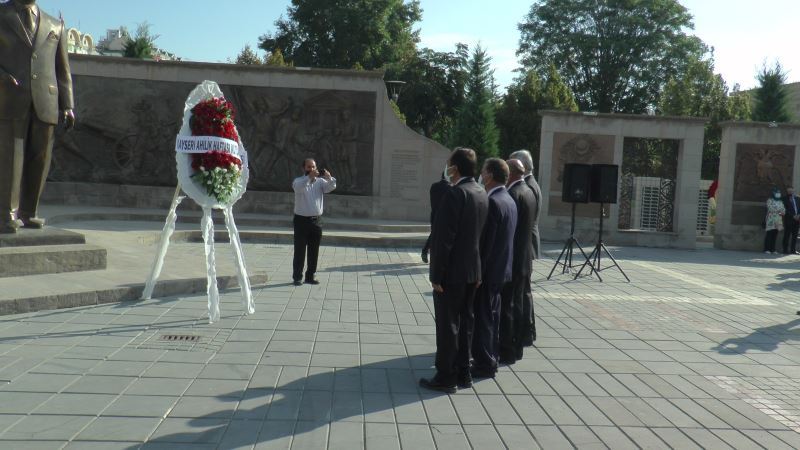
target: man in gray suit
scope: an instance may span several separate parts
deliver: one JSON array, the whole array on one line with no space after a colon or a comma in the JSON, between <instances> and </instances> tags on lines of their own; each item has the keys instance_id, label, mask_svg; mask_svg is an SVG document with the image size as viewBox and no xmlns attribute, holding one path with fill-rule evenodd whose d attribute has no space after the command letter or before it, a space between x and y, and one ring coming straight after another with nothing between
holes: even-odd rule
<instances>
[{"instance_id":1,"label":"man in gray suit","mask_svg":"<svg viewBox=\"0 0 800 450\"><path fill-rule=\"evenodd\" d=\"M66 30L63 22L41 11L34 0L12 0L0 5L0 233L15 233L19 225L13 213L16 208L16 218L27 228L42 228L45 222L37 216L39 200L49 170L55 129L61 110L68 129L74 125L72 82L68 60Z\"/></svg>"},{"instance_id":2,"label":"man in gray suit","mask_svg":"<svg viewBox=\"0 0 800 450\"><path fill-rule=\"evenodd\" d=\"M533 174L534 167L532 157L528 150L518 150L510 154L510 159L517 159L522 163L526 172L523 179L528 186L533 190L536 203L533 213L533 220L531 230L532 234L533 254L533 259L539 259L541 245L538 224L540 213L540 209L542 197L541 189Z\"/></svg>"}]
</instances>

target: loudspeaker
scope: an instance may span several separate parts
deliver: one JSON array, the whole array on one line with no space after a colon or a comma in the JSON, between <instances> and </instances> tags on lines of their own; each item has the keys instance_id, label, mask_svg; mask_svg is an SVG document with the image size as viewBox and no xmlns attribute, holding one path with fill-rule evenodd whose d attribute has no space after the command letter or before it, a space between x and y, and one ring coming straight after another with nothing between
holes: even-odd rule
<instances>
[{"instance_id":1,"label":"loudspeaker","mask_svg":"<svg viewBox=\"0 0 800 450\"><path fill-rule=\"evenodd\" d=\"M617 203L618 175L618 166L607 164L593 164L591 167L591 180L590 193L591 201L597 203L604 203L608 204Z\"/></svg>"},{"instance_id":2,"label":"loudspeaker","mask_svg":"<svg viewBox=\"0 0 800 450\"><path fill-rule=\"evenodd\" d=\"M588 203L589 197L591 166L587 164L565 164L563 172L562 197L562 202L577 203Z\"/></svg>"}]
</instances>

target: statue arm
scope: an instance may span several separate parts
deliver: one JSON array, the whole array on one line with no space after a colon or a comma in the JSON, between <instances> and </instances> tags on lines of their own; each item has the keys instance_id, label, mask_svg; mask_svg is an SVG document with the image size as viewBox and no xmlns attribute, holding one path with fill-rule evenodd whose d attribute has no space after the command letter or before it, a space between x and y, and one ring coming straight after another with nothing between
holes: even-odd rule
<instances>
[{"instance_id":1,"label":"statue arm","mask_svg":"<svg viewBox=\"0 0 800 450\"><path fill-rule=\"evenodd\" d=\"M59 41L55 64L58 87L59 103L59 109L65 111L74 109L74 105L71 73L68 59L67 40L64 33L66 29L62 21L61 33Z\"/></svg>"}]
</instances>

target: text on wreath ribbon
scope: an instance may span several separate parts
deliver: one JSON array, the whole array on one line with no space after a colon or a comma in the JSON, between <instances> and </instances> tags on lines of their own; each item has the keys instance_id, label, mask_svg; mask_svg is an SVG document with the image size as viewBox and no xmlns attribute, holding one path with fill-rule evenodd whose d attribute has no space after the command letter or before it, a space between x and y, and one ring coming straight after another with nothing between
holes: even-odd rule
<instances>
[{"instance_id":1,"label":"text on wreath ribbon","mask_svg":"<svg viewBox=\"0 0 800 450\"><path fill-rule=\"evenodd\" d=\"M179 153L205 153L211 151L217 151L227 153L241 159L239 144L235 141L225 138L210 136L178 136L176 140L176 145L175 150Z\"/></svg>"}]
</instances>

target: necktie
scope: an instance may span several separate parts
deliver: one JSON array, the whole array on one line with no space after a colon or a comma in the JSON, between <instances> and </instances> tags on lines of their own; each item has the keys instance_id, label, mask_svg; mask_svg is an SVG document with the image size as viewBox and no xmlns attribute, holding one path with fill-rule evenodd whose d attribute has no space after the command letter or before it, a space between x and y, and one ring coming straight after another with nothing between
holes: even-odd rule
<instances>
[{"instance_id":1,"label":"necktie","mask_svg":"<svg viewBox=\"0 0 800 450\"><path fill-rule=\"evenodd\" d=\"M26 27L26 31L27 31L32 41L35 35L36 21L36 17L33 12L32 8L24 8L24 22Z\"/></svg>"}]
</instances>

